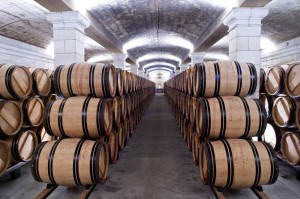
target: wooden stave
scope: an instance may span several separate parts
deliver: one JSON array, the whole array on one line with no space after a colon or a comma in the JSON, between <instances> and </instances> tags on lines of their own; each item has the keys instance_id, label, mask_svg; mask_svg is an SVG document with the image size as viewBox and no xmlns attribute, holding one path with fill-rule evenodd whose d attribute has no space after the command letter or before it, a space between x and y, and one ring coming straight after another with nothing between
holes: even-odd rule
<instances>
[{"instance_id":1,"label":"wooden stave","mask_svg":"<svg viewBox=\"0 0 300 199\"><path fill-rule=\"evenodd\" d=\"M5 74L3 77L1 74L0 79L0 85L6 85L1 88L5 88L2 93L0 89L0 98L3 99L11 99L18 100L24 98L26 98L30 94L32 87L32 79L29 71L25 66L15 65L4 64L0 64L0 68L0 72L2 72L1 70L4 69ZM20 95L20 93L16 92L14 88L13 87L12 76L15 71L19 69L22 69L27 74L28 80L28 84L24 84L28 86L27 87L25 93Z\"/></svg>"},{"instance_id":2,"label":"wooden stave","mask_svg":"<svg viewBox=\"0 0 300 199\"><path fill-rule=\"evenodd\" d=\"M272 127L274 130L275 135L276 139L276 143L274 147L269 143L276 152L280 152L281 144L282 135L287 131L287 129L281 128L277 126L274 122L269 122L267 125L273 126ZM265 131L264 133L260 138L259 136L258 141L260 141L267 142L264 137Z\"/></svg>"},{"instance_id":3,"label":"wooden stave","mask_svg":"<svg viewBox=\"0 0 300 199\"><path fill-rule=\"evenodd\" d=\"M259 100L263 103L266 110L266 114L267 114L268 121L273 121L272 110L273 109L273 105L275 98L274 96L271 96L265 93L261 93L259 97Z\"/></svg>"},{"instance_id":4,"label":"wooden stave","mask_svg":"<svg viewBox=\"0 0 300 199\"><path fill-rule=\"evenodd\" d=\"M211 142L205 142L201 144L200 149L199 158L200 164L199 162L200 175L202 182L209 185L233 189L247 188L256 187L260 185L270 184L274 184L278 178L279 170L278 159L276 153L268 143L260 142L255 142L247 140L239 139L229 139L227 140L222 140ZM243 147L238 150L243 150L243 154L241 164L243 164L243 160L253 160L256 169L255 176L253 182L247 182L247 184L244 182L238 182L236 178L245 179L243 174L248 173L249 176L252 168L237 167L239 159L238 159L232 155L233 147L236 147L232 144L240 142ZM228 159L227 160L227 178L224 178L224 174L218 179L216 171L221 171L220 166L224 165L226 164L217 164L216 161L219 158L214 156L217 154L213 152L215 143L222 143L222 148L226 158L221 156L220 158ZM267 164L261 163L262 159L262 149L264 149L264 153L269 155L263 158L265 163L268 162L270 163L270 175L268 175L266 179L262 179L267 183L261 183L262 177L266 175L266 171L262 172L261 169L262 166L266 166ZM204 175L203 165L201 165L206 163L203 160L204 153L208 157L207 166L207 179ZM240 176L231 176L238 172L230 173L228 170L237 169L237 168L246 170L243 172L239 171ZM244 146L249 146L248 148L252 149L252 151L248 149L248 151L251 155L245 155L249 153L245 153L246 147ZM256 152L259 155L255 155ZM225 180L228 183L224 183ZM257 147L260 145L260 148ZM232 160L232 163L229 161Z\"/></svg>"},{"instance_id":5,"label":"wooden stave","mask_svg":"<svg viewBox=\"0 0 300 199\"><path fill-rule=\"evenodd\" d=\"M254 136L258 136L262 135L266 127L267 123L266 113L264 107L260 101L256 99L245 98L236 96L223 96L225 97L209 98L211 99L200 98L199 101L198 124L196 124L197 132L201 134L201 138L221 139L236 138L248 138ZM235 129L229 129L228 133L227 122L228 122L226 114L228 111L225 105L227 99L228 103L234 99L240 101L244 108L244 112L243 113L239 111L238 113L242 115L248 115L250 121L248 124L246 116L245 125L245 129L239 129L242 131L240 132ZM210 102L217 99L218 103L219 103L219 107L215 106L215 108L225 117L221 117L220 124L221 124L220 129L216 130L217 131L212 131L211 127L213 122L215 124L220 122L211 119L211 115ZM251 111L254 111L254 109L249 109L249 103L256 104L257 112L253 112L258 114L259 118L256 118L259 124L257 130L251 129L251 125L253 125ZM237 136L229 135L232 133L238 134ZM199 116L201 112L202 120ZM221 107L225 107L222 111ZM246 133L246 129L249 129ZM218 135L211 135L216 134ZM248 107L248 109L245 108Z\"/></svg>"},{"instance_id":6,"label":"wooden stave","mask_svg":"<svg viewBox=\"0 0 300 199\"><path fill-rule=\"evenodd\" d=\"M113 122L111 106L110 99L102 99L87 97L89 98L82 97L71 97L66 99L53 101L52 103L48 104L45 110L43 118L43 123L45 127L47 132L50 136L54 136L64 138L70 137L77 138L86 138L90 139L93 138L97 138L101 136L105 136L109 135L112 129ZM88 104L90 100L98 101L97 106L93 111L95 110L96 120L93 124L97 126L97 130L93 128L93 133L94 135L90 135L91 132L87 129L90 125L86 124L86 129L83 125L83 121L87 120L88 114L81 111L79 115L79 111L75 114L73 111L72 117L81 115L81 121L82 135L69 135L70 129L66 130L63 126L63 117L61 116L61 120L57 119L58 124L57 130L53 130L53 128L50 122L52 113L52 107L55 103L59 103L59 107L63 107L61 111L58 109L53 113L57 113L57 118L61 115L63 115L63 110L67 103L72 99L76 100L79 99L83 107L79 110L83 110L85 106L87 111L89 107L88 105L84 106L86 102ZM104 112L107 108L108 120L109 124L105 124L105 119ZM99 127L97 123L101 125ZM64 132L61 131L62 128ZM107 126L107 129L104 127ZM100 124L104 124L104 126L102 125ZM94 132L97 131L97 133Z\"/></svg>"},{"instance_id":7,"label":"wooden stave","mask_svg":"<svg viewBox=\"0 0 300 199\"><path fill-rule=\"evenodd\" d=\"M124 85L123 85L125 82L123 78L124 76L122 75L123 71L123 70L119 68L116 68L116 78L117 82L116 86L117 84L116 89L116 96L121 96L123 94L124 90Z\"/></svg>"},{"instance_id":8,"label":"wooden stave","mask_svg":"<svg viewBox=\"0 0 300 199\"><path fill-rule=\"evenodd\" d=\"M101 183L105 182L107 178L109 158L108 145L104 142L95 141L75 138L70 138L66 139L61 139L56 141L46 142L41 143L37 148L33 156L31 166L31 171L34 179L38 182L44 182L59 185L71 187L83 185L88 185ZM71 153L67 156L73 158L72 162L64 157L64 161L55 161L66 165L72 165L73 171L72 169L71 175L74 181L72 182L59 182L63 179L59 179L59 181L54 177L55 175L53 167L56 155L58 146L62 146L64 142L65 143L71 145L73 140L76 145L75 149L76 153L72 151L68 150L61 150L59 154L64 153L66 154ZM83 144L92 145L92 150L85 150L84 152L88 151L90 159L88 168L81 170L89 170L89 180L84 180L89 182L82 183L79 171L75 170L74 164L78 164L77 169L80 170L78 168L80 164L80 155L82 149L87 149L87 147L83 147ZM45 156L48 163L47 166L47 171L48 176L46 180L41 178L46 178L45 176L41 176L39 168L44 168L39 166L41 159L42 161L41 154ZM100 149L106 150L102 155L104 155L104 161L105 170L103 175L101 177L98 171L100 171L100 165L96 163L100 163L101 154ZM47 155L43 154L44 150L46 146L52 145ZM63 173L71 172L69 170L65 170ZM60 170L62 170L66 167L60 167ZM91 162L93 166L91 170ZM52 175L52 179L48 177ZM92 174L92 172L97 174L99 175ZM50 161L53 164L49 164Z\"/></svg>"},{"instance_id":9,"label":"wooden stave","mask_svg":"<svg viewBox=\"0 0 300 199\"><path fill-rule=\"evenodd\" d=\"M8 103L13 103L18 110L19 112L20 120L18 125L16 129L15 127L15 130L11 133L6 132L0 124L0 134L6 135L8 136L12 136L17 134L21 128L23 123L23 113L21 109L17 103L17 102L12 101L8 100L4 100L0 99L0 112L2 108Z\"/></svg>"},{"instance_id":10,"label":"wooden stave","mask_svg":"<svg viewBox=\"0 0 300 199\"><path fill-rule=\"evenodd\" d=\"M299 146L300 140L300 132L298 131L288 131L282 135L281 144L281 151L287 162L292 165L300 165L300 144ZM291 136L291 135L295 137L291 138L294 146L295 152L296 150L297 156L298 156L296 160L291 160L291 159L288 154L286 150L285 149L286 147L285 146L290 144L286 143L285 145L285 140L287 136ZM293 139L297 136L298 142ZM287 148L291 148L289 147L288 147Z\"/></svg>"},{"instance_id":11,"label":"wooden stave","mask_svg":"<svg viewBox=\"0 0 300 199\"><path fill-rule=\"evenodd\" d=\"M92 63L94 64L86 63L74 63L69 65L61 65L57 67L54 73L54 87L55 93L59 96L63 97L84 96L90 96L100 98L105 98L114 97L116 93L116 72L115 68L112 64L108 64ZM83 82L83 80L79 78L80 76L75 73L81 70L86 71L88 70L88 75L87 80ZM95 86L100 79L101 81L101 90L96 90ZM78 84L86 88L85 90L81 88ZM84 72L81 71L82 76L84 74L87 76ZM97 74L101 71L101 75ZM98 73L95 75L96 71ZM62 83L64 81L65 85ZM108 77L112 79L108 79Z\"/></svg>"}]
</instances>

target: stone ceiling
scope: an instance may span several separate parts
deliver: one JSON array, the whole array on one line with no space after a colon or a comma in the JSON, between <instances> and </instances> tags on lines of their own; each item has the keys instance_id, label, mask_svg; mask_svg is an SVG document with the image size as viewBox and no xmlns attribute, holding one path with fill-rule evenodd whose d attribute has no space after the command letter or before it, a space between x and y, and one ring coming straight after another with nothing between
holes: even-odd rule
<instances>
[{"instance_id":1,"label":"stone ceiling","mask_svg":"<svg viewBox=\"0 0 300 199\"><path fill-rule=\"evenodd\" d=\"M155 62L164 62L178 66L180 62L165 57L165 55L171 55L181 59L185 59L202 34L224 9L224 7L213 5L206 0L110 0L100 0L102 2L89 10L105 27L118 40L122 43L125 50L131 58L135 61L144 56L155 53L159 56L144 60L139 63L140 66ZM6 0L1 2L0 7L0 35L11 38L40 47L45 48L52 42L52 26L45 18L45 13L50 12L39 5L32 0ZM275 43L279 43L300 36L300 0L274 0L265 6L270 9L269 14L263 21L262 31L263 35ZM111 62L112 58L110 52L97 43L89 42L85 43L86 60L96 56L100 56L104 57L101 61ZM211 60L217 55L228 55L228 42L225 38L207 50L206 60Z\"/></svg>"}]
</instances>

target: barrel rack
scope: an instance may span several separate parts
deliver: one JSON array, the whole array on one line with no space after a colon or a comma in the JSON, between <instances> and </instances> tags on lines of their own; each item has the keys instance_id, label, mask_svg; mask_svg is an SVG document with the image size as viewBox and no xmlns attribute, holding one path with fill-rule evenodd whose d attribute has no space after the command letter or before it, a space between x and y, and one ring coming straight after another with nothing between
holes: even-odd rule
<instances>
[{"instance_id":1,"label":"barrel rack","mask_svg":"<svg viewBox=\"0 0 300 199\"><path fill-rule=\"evenodd\" d=\"M10 174L12 180L16 179L21 176L21 172L20 168L29 162L20 162L16 164L15 164L7 169L4 173L0 176L1 178L6 176Z\"/></svg>"},{"instance_id":2,"label":"barrel rack","mask_svg":"<svg viewBox=\"0 0 300 199\"><path fill-rule=\"evenodd\" d=\"M51 184L47 184L46 188L39 193L35 198L36 199L46 199L58 186L59 185ZM89 198L90 195L94 189L97 185L98 184L93 184L91 185L86 185L84 190L81 193L79 199L85 199Z\"/></svg>"},{"instance_id":3,"label":"barrel rack","mask_svg":"<svg viewBox=\"0 0 300 199\"><path fill-rule=\"evenodd\" d=\"M300 165L293 165L291 164L287 161L286 160L284 156L279 153L276 153L279 160L283 161L284 162L293 168L297 171L297 173L296 177L299 182L300 180Z\"/></svg>"},{"instance_id":4,"label":"barrel rack","mask_svg":"<svg viewBox=\"0 0 300 199\"><path fill-rule=\"evenodd\" d=\"M260 199L269 199L269 197L263 192L263 188L260 186L256 187L250 188L256 196ZM212 186L211 188L214 194L215 198L220 199L224 199L226 198L223 193L223 190L227 190L224 188L216 187Z\"/></svg>"}]
</instances>

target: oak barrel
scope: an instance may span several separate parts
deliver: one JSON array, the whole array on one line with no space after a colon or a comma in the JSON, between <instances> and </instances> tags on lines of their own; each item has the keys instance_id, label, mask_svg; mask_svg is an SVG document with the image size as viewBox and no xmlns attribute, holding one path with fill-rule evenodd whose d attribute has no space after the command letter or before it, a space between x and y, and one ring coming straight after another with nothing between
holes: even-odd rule
<instances>
[{"instance_id":1,"label":"oak barrel","mask_svg":"<svg viewBox=\"0 0 300 199\"><path fill-rule=\"evenodd\" d=\"M110 99L101 99L97 98L85 97L77 96L79 97L72 97L65 99L60 99L53 102L47 105L44 116L44 125L49 135L55 136L63 138L67 137L82 138L97 138L101 136L109 135L112 129L113 118L111 104Z\"/></svg>"},{"instance_id":2,"label":"oak barrel","mask_svg":"<svg viewBox=\"0 0 300 199\"><path fill-rule=\"evenodd\" d=\"M124 129L123 124L119 124L116 129L117 135L118 133L118 139L119 149L121 152L124 148L126 140L125 135L126 137Z\"/></svg>"},{"instance_id":3,"label":"oak barrel","mask_svg":"<svg viewBox=\"0 0 300 199\"><path fill-rule=\"evenodd\" d=\"M32 91L34 95L43 96L47 96L50 94L52 87L52 81L50 75L46 69L39 68L33 69L35 68L29 68L32 78Z\"/></svg>"},{"instance_id":4,"label":"oak barrel","mask_svg":"<svg viewBox=\"0 0 300 199\"><path fill-rule=\"evenodd\" d=\"M205 99L206 98L199 99L199 108L197 112L198 125L198 133L200 133L202 138L206 137L211 139L238 138L249 138L254 136L258 136L262 135L266 128L267 120L265 109L263 105L259 100L255 99L246 98L235 96L228 96L224 97L220 97Z\"/></svg>"},{"instance_id":5,"label":"oak barrel","mask_svg":"<svg viewBox=\"0 0 300 199\"><path fill-rule=\"evenodd\" d=\"M0 133L9 136L15 135L21 128L23 123L23 113L17 102L12 101L8 100L1 100L0 98Z\"/></svg>"},{"instance_id":6,"label":"oak barrel","mask_svg":"<svg viewBox=\"0 0 300 199\"><path fill-rule=\"evenodd\" d=\"M1 159L0 164L0 176L5 172L8 167L10 163L11 158L11 154L8 144L4 141L0 140L0 161Z\"/></svg>"},{"instance_id":7,"label":"oak barrel","mask_svg":"<svg viewBox=\"0 0 300 199\"><path fill-rule=\"evenodd\" d=\"M32 159L31 170L35 181L71 187L75 186L97 184L106 180L108 171L109 155L107 144L103 142L73 138L69 138L67 139L61 139L57 141L45 142L41 143L37 148Z\"/></svg>"},{"instance_id":8,"label":"oak barrel","mask_svg":"<svg viewBox=\"0 0 300 199\"><path fill-rule=\"evenodd\" d=\"M117 125L120 124L121 118L121 112L120 97L115 97L111 99L113 115L113 121L115 127Z\"/></svg>"},{"instance_id":9,"label":"oak barrel","mask_svg":"<svg viewBox=\"0 0 300 199\"><path fill-rule=\"evenodd\" d=\"M8 145L11 151L11 162L18 162L29 161L31 158L35 150L38 145L38 139L35 132L31 130L22 130L15 135L16 136L11 136L7 137L4 139L5 141Z\"/></svg>"},{"instance_id":10,"label":"oak barrel","mask_svg":"<svg viewBox=\"0 0 300 199\"><path fill-rule=\"evenodd\" d=\"M269 143L275 151L280 151L281 141L282 136L287 130L288 129L278 127L274 122L270 122L269 124L268 122L266 129L264 133L259 141L263 141Z\"/></svg>"},{"instance_id":11,"label":"oak barrel","mask_svg":"<svg viewBox=\"0 0 300 199\"><path fill-rule=\"evenodd\" d=\"M112 132L112 134L111 132L107 138L107 142L109 146L109 159L110 163L114 164L115 163L116 163L118 159L119 149L119 145L118 140L119 138L117 133L116 132Z\"/></svg>"},{"instance_id":12,"label":"oak barrel","mask_svg":"<svg viewBox=\"0 0 300 199\"><path fill-rule=\"evenodd\" d=\"M296 63L289 64L289 66L286 71L285 82L285 91L287 92L289 96L294 97L300 97L300 63L298 62Z\"/></svg>"},{"instance_id":13,"label":"oak barrel","mask_svg":"<svg viewBox=\"0 0 300 199\"><path fill-rule=\"evenodd\" d=\"M299 100L293 99L290 97L279 97L274 101L273 106L272 114L274 122L280 127L295 128L297 127L296 122L296 116L297 110L299 107Z\"/></svg>"},{"instance_id":14,"label":"oak barrel","mask_svg":"<svg viewBox=\"0 0 300 199\"><path fill-rule=\"evenodd\" d=\"M51 136L47 133L45 128L43 124L37 127L33 128L32 127L32 131L34 131L36 133L39 143L47 141L51 141L56 140L56 137L55 136Z\"/></svg>"},{"instance_id":15,"label":"oak barrel","mask_svg":"<svg viewBox=\"0 0 300 199\"><path fill-rule=\"evenodd\" d=\"M198 64L195 65L194 91L194 96L199 97L204 97L225 96L246 96L250 95L254 93L257 87L258 79L255 66L252 64L233 61L222 60L222 61L211 62L211 61Z\"/></svg>"},{"instance_id":16,"label":"oak barrel","mask_svg":"<svg viewBox=\"0 0 300 199\"><path fill-rule=\"evenodd\" d=\"M284 156L289 163L293 165L295 165L300 164L300 133L295 131L296 132L287 132L282 136L281 143L281 151Z\"/></svg>"},{"instance_id":17,"label":"oak barrel","mask_svg":"<svg viewBox=\"0 0 300 199\"><path fill-rule=\"evenodd\" d=\"M265 85L266 71L268 69L264 68L260 68L260 88L259 92L262 93L266 92L265 91Z\"/></svg>"},{"instance_id":18,"label":"oak barrel","mask_svg":"<svg viewBox=\"0 0 300 199\"><path fill-rule=\"evenodd\" d=\"M114 97L116 92L116 73L115 68L112 64L91 63L75 63L77 64L64 65L58 66L55 71L54 76L54 88L57 95L65 97L78 96L89 96L101 98Z\"/></svg>"},{"instance_id":19,"label":"oak barrel","mask_svg":"<svg viewBox=\"0 0 300 199\"><path fill-rule=\"evenodd\" d=\"M25 99L20 101L20 104L22 108L24 118L23 121L24 122L23 127L35 127L40 125L43 121L44 107L44 103L40 98L36 97L29 97Z\"/></svg>"},{"instance_id":20,"label":"oak barrel","mask_svg":"<svg viewBox=\"0 0 300 199\"><path fill-rule=\"evenodd\" d=\"M279 95L285 93L284 81L285 77L285 72L288 66L289 65L279 65L281 66L270 67L267 71L265 77L265 88L266 92L270 95Z\"/></svg>"},{"instance_id":21,"label":"oak barrel","mask_svg":"<svg viewBox=\"0 0 300 199\"><path fill-rule=\"evenodd\" d=\"M262 92L259 96L259 100L263 103L265 108L268 120L269 121L273 121L272 112L274 100L277 99L273 96L271 96L267 94L263 93Z\"/></svg>"},{"instance_id":22,"label":"oak barrel","mask_svg":"<svg viewBox=\"0 0 300 199\"><path fill-rule=\"evenodd\" d=\"M123 70L119 68L116 68L116 96L120 96L122 95L124 90L124 86L123 84L125 83L123 77L124 77L123 72Z\"/></svg>"},{"instance_id":23,"label":"oak barrel","mask_svg":"<svg viewBox=\"0 0 300 199\"><path fill-rule=\"evenodd\" d=\"M213 186L235 189L256 187L261 185L272 184L277 180L279 171L278 160L274 150L272 148L268 143L251 141L242 139L229 139L227 140L222 140L211 142L205 142L200 146L199 161L200 175L203 183Z\"/></svg>"},{"instance_id":24,"label":"oak barrel","mask_svg":"<svg viewBox=\"0 0 300 199\"><path fill-rule=\"evenodd\" d=\"M32 89L32 78L30 73L28 69L24 66L14 65L4 64L0 64L0 98L9 99L19 99L27 97L30 93Z\"/></svg>"}]
</instances>

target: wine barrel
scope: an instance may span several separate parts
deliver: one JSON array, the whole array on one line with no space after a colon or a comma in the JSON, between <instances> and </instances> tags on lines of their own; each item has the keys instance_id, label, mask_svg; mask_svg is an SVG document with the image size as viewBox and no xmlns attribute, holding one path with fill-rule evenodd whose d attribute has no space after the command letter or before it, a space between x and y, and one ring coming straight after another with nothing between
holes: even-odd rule
<instances>
[{"instance_id":1,"label":"wine barrel","mask_svg":"<svg viewBox=\"0 0 300 199\"><path fill-rule=\"evenodd\" d=\"M112 134L111 132L107 138L107 142L109 147L109 159L110 163L115 164L117 162L118 158L119 145L118 140L118 134L116 132L112 132Z\"/></svg>"},{"instance_id":2,"label":"wine barrel","mask_svg":"<svg viewBox=\"0 0 300 199\"><path fill-rule=\"evenodd\" d=\"M34 95L41 96L47 96L50 94L52 87L52 83L51 78L49 74L46 69L38 68L29 68L32 78L32 92Z\"/></svg>"},{"instance_id":3,"label":"wine barrel","mask_svg":"<svg viewBox=\"0 0 300 199\"><path fill-rule=\"evenodd\" d=\"M117 131L118 137L119 149L121 152L124 148L126 139L125 136L126 136L125 133L124 129L123 124L119 124L117 127L116 133Z\"/></svg>"},{"instance_id":4,"label":"wine barrel","mask_svg":"<svg viewBox=\"0 0 300 199\"><path fill-rule=\"evenodd\" d=\"M192 158L195 165L198 165L199 163L199 155L200 139L200 134L198 133L194 133L192 139Z\"/></svg>"},{"instance_id":5,"label":"wine barrel","mask_svg":"<svg viewBox=\"0 0 300 199\"><path fill-rule=\"evenodd\" d=\"M21 129L23 122L23 113L21 109L17 103L13 101L5 100L1 100L0 98L0 133L5 135L10 136L14 135Z\"/></svg>"},{"instance_id":6,"label":"wine barrel","mask_svg":"<svg viewBox=\"0 0 300 199\"><path fill-rule=\"evenodd\" d=\"M126 103L127 105L126 100L125 94L124 96L123 94L120 98L120 102L121 110L120 109L121 112L122 120L125 120L127 116L127 110Z\"/></svg>"},{"instance_id":7,"label":"wine barrel","mask_svg":"<svg viewBox=\"0 0 300 199\"><path fill-rule=\"evenodd\" d=\"M300 163L300 133L298 132L287 132L282 136L281 145L281 149L282 153L287 161L291 164L294 165L299 165Z\"/></svg>"},{"instance_id":8,"label":"wine barrel","mask_svg":"<svg viewBox=\"0 0 300 199\"><path fill-rule=\"evenodd\" d=\"M124 81L123 77L124 77L122 73L123 73L123 70L119 68L116 68L116 96L121 96L123 94L124 88Z\"/></svg>"},{"instance_id":9,"label":"wine barrel","mask_svg":"<svg viewBox=\"0 0 300 199\"><path fill-rule=\"evenodd\" d=\"M29 70L24 66L14 65L4 64L0 64L0 98L9 99L19 99L27 97L30 93L32 89L32 79Z\"/></svg>"},{"instance_id":10,"label":"wine barrel","mask_svg":"<svg viewBox=\"0 0 300 199\"><path fill-rule=\"evenodd\" d=\"M281 66L270 67L267 71L265 77L265 88L266 92L270 95L277 95L284 94L285 92L284 84L285 76L285 72L288 67L288 65L279 65Z\"/></svg>"},{"instance_id":11,"label":"wine barrel","mask_svg":"<svg viewBox=\"0 0 300 199\"><path fill-rule=\"evenodd\" d=\"M78 96L89 96L101 98L114 97L116 92L116 73L115 68L112 64L90 63L76 63L78 64L64 65L58 66L55 71L54 76L54 88L57 95L65 97Z\"/></svg>"},{"instance_id":12,"label":"wine barrel","mask_svg":"<svg viewBox=\"0 0 300 199\"><path fill-rule=\"evenodd\" d=\"M67 137L82 138L97 138L100 136L104 136L109 135L112 129L113 118L112 117L112 111L110 99L102 99L87 97L89 98L78 96L80 97L73 97L65 99L60 99L53 102L49 104L46 108L44 116L44 125L49 135L63 138Z\"/></svg>"},{"instance_id":13,"label":"wine barrel","mask_svg":"<svg viewBox=\"0 0 300 199\"><path fill-rule=\"evenodd\" d=\"M272 112L273 107L273 103L275 99L275 97L273 96L271 96L267 94L261 93L259 97L259 99L264 105L266 112L266 116L267 114L268 121L273 121Z\"/></svg>"},{"instance_id":14,"label":"wine barrel","mask_svg":"<svg viewBox=\"0 0 300 199\"><path fill-rule=\"evenodd\" d=\"M44 103L40 98L36 97L29 97L25 99L20 101L19 100L20 105L21 105L24 117L23 122L23 127L34 127L38 126L43 122L44 104Z\"/></svg>"},{"instance_id":15,"label":"wine barrel","mask_svg":"<svg viewBox=\"0 0 300 199\"><path fill-rule=\"evenodd\" d=\"M204 97L227 96L247 96L253 94L256 90L258 79L255 66L253 64L222 60L222 61L211 62L211 61L198 64L195 65L195 72L194 93L195 97Z\"/></svg>"},{"instance_id":16,"label":"wine barrel","mask_svg":"<svg viewBox=\"0 0 300 199\"><path fill-rule=\"evenodd\" d=\"M279 171L277 156L272 148L268 143L251 141L242 139L230 139L204 143L200 145L199 161L200 175L203 183L213 186L235 189L256 187L261 185L272 184L277 180ZM244 177L246 173L248 177Z\"/></svg>"},{"instance_id":17,"label":"wine barrel","mask_svg":"<svg viewBox=\"0 0 300 199\"><path fill-rule=\"evenodd\" d=\"M290 64L289 65L286 71L285 80L285 91L287 92L289 96L294 97L300 97L300 84L299 86L300 80L300 63L299 62Z\"/></svg>"},{"instance_id":18,"label":"wine barrel","mask_svg":"<svg viewBox=\"0 0 300 199\"><path fill-rule=\"evenodd\" d=\"M280 151L280 145L282 136L287 130L288 129L281 128L277 126L274 122L270 122L272 123L268 123L265 131L259 140L260 141L266 142L270 144L275 151Z\"/></svg>"},{"instance_id":19,"label":"wine barrel","mask_svg":"<svg viewBox=\"0 0 300 199\"><path fill-rule=\"evenodd\" d=\"M1 158L0 165L0 176L5 172L8 167L10 163L11 158L11 154L8 144L4 141L0 140L0 160Z\"/></svg>"},{"instance_id":20,"label":"wine barrel","mask_svg":"<svg viewBox=\"0 0 300 199\"><path fill-rule=\"evenodd\" d=\"M296 116L297 110L299 106L299 100L295 100L290 97L279 97L274 101L272 113L274 122L280 127L295 128L297 127L296 122Z\"/></svg>"},{"instance_id":21,"label":"wine barrel","mask_svg":"<svg viewBox=\"0 0 300 199\"><path fill-rule=\"evenodd\" d=\"M30 130L22 130L19 132L14 136L10 136L5 138L4 140L8 145L10 149L11 153L11 162L23 162L31 160L33 154L35 150L38 145L38 139L34 131Z\"/></svg>"},{"instance_id":22,"label":"wine barrel","mask_svg":"<svg viewBox=\"0 0 300 199\"><path fill-rule=\"evenodd\" d=\"M113 115L113 120L114 126L118 126L116 125L120 124L121 118L121 111L120 98L118 97L114 97L116 98L112 98L111 101L112 104L111 104Z\"/></svg>"},{"instance_id":23,"label":"wine barrel","mask_svg":"<svg viewBox=\"0 0 300 199\"><path fill-rule=\"evenodd\" d=\"M36 181L71 187L75 186L97 184L106 180L108 171L109 154L107 144L103 142L73 138L61 139L57 141L45 142L41 143L37 148L33 156L31 166L32 175Z\"/></svg>"},{"instance_id":24,"label":"wine barrel","mask_svg":"<svg viewBox=\"0 0 300 199\"><path fill-rule=\"evenodd\" d=\"M263 93L265 92L265 85L266 71L268 69L262 68L260 68L260 91L258 92Z\"/></svg>"},{"instance_id":25,"label":"wine barrel","mask_svg":"<svg viewBox=\"0 0 300 199\"><path fill-rule=\"evenodd\" d=\"M267 122L266 112L263 105L260 101L256 99L244 98L236 96L227 96L225 97L219 97L207 99L203 98L199 99L200 106L197 112L198 116L198 128L202 138L206 137L211 139L244 138L249 138L254 136L258 136L262 135L265 130Z\"/></svg>"},{"instance_id":26,"label":"wine barrel","mask_svg":"<svg viewBox=\"0 0 300 199\"><path fill-rule=\"evenodd\" d=\"M129 76L127 71L125 70L122 71L123 80L124 84L123 82L123 90L126 95L129 91L129 77L127 76Z\"/></svg>"}]
</instances>

